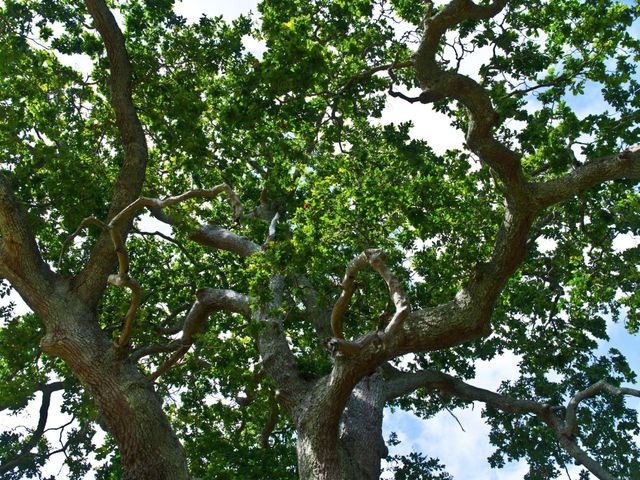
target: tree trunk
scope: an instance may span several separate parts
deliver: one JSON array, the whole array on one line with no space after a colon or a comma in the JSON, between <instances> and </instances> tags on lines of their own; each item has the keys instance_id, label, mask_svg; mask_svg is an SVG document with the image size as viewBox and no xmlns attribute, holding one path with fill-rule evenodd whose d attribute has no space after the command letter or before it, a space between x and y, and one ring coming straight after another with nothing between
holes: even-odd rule
<instances>
[{"instance_id":1,"label":"tree trunk","mask_svg":"<svg viewBox=\"0 0 640 480\"><path fill-rule=\"evenodd\" d=\"M124 357L99 327L95 316L81 305L70 305L78 302L65 302L49 314L45 320L47 332L41 342L42 351L57 356L66 362L80 381L88 390L96 402L102 422L118 444L125 480L189 480L189 476L184 451L168 421L152 383L137 369L136 365Z\"/></svg>"},{"instance_id":2,"label":"tree trunk","mask_svg":"<svg viewBox=\"0 0 640 480\"><path fill-rule=\"evenodd\" d=\"M330 426L330 415L324 415L322 406L324 397L316 394L299 424L297 449L300 478L306 480L379 480L381 471L381 461L388 453L382 434L382 425L384 402L382 387L382 376L378 373L374 373L360 381L354 388L345 408L338 426Z\"/></svg>"}]
</instances>

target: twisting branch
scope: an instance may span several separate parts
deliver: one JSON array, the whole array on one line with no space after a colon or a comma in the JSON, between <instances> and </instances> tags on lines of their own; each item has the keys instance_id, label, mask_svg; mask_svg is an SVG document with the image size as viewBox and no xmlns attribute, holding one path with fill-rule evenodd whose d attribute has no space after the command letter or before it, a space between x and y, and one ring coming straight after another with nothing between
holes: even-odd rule
<instances>
[{"instance_id":1,"label":"twisting branch","mask_svg":"<svg viewBox=\"0 0 640 480\"><path fill-rule=\"evenodd\" d=\"M158 210L175 205L194 198L214 198L223 192L227 195L228 201L234 212L234 220L238 221L242 213L242 207L239 197L228 184L221 184L211 189L195 189L176 196L168 197L162 200L148 197L140 197L131 203L111 219L107 224L93 217L84 219L78 229L64 242L61 257L70 241L85 227L89 225L95 225L108 231L118 259L118 273L109 275L108 282L115 286L131 289L131 299L130 306L125 316L123 328L118 341L118 346L124 348L129 342L134 319L141 300L141 289L139 283L129 276L129 259L125 244L125 229L136 213L145 208Z\"/></svg>"},{"instance_id":2,"label":"twisting branch","mask_svg":"<svg viewBox=\"0 0 640 480\"><path fill-rule=\"evenodd\" d=\"M388 338L397 332L405 318L409 315L410 309L407 297L400 283L391 272L384 262L384 252L379 249L369 249L358 255L348 266L342 284L343 291L334 306L331 317L331 325L334 338L338 340L343 340L342 318L351 298L357 287L355 281L358 272L368 264L381 275L388 287L391 299L395 306L395 313L383 332L381 340ZM343 342L338 342L338 349L347 347Z\"/></svg>"},{"instance_id":3,"label":"twisting branch","mask_svg":"<svg viewBox=\"0 0 640 480\"><path fill-rule=\"evenodd\" d=\"M580 402L603 392L607 392L617 396L628 395L640 397L640 390L614 386L602 380L576 394L570 401L566 408L566 413L562 419L558 414L562 409L538 401L517 399L475 387L447 374L432 370L426 370L410 373L401 371L386 365L385 372L390 378L385 384L385 397L387 401L407 394L419 388L434 390L471 402L480 401L492 407L510 413L533 414L551 428L561 446L580 464L601 480L616 480L616 477L605 469L577 444L576 410Z\"/></svg>"},{"instance_id":4,"label":"twisting branch","mask_svg":"<svg viewBox=\"0 0 640 480\"><path fill-rule=\"evenodd\" d=\"M493 135L493 130L500 121L486 90L478 83L469 77L453 71L445 71L436 58L441 41L447 30L468 19L488 19L499 13L507 4L509 0L497 0L486 6L480 6L469 0L453 0L434 15L426 19L423 37L414 57L417 77L424 91L421 98L433 101L443 98L452 98L459 101L469 113L470 120L466 138L467 145L480 159L485 164L493 169L508 188L507 192L510 197L523 199L527 197L519 155L497 140Z\"/></svg>"},{"instance_id":5,"label":"twisting branch","mask_svg":"<svg viewBox=\"0 0 640 480\"><path fill-rule=\"evenodd\" d=\"M640 397L640 390L623 387L616 387L610 384L603 379L574 395L567 405L565 417L565 425L562 433L569 437L574 437L578 435L577 420L576 413L580 402L606 391L611 394L621 396L627 395Z\"/></svg>"},{"instance_id":6,"label":"twisting branch","mask_svg":"<svg viewBox=\"0 0 640 480\"><path fill-rule=\"evenodd\" d=\"M250 313L250 301L249 297L231 290L206 288L199 290L196 294L196 299L185 319L183 325L181 339L164 346L154 346L141 349L135 353L135 358L138 359L150 354L165 351L175 351L155 372L149 376L150 381L154 381L179 361L190 348L194 341L194 335L201 331L204 322L212 312L222 310L238 313L248 317Z\"/></svg>"}]
</instances>

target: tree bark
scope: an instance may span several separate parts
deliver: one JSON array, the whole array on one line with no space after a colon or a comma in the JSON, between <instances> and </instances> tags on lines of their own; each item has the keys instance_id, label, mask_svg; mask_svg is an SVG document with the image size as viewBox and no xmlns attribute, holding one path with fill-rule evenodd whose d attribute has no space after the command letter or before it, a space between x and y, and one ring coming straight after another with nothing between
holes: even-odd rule
<instances>
[{"instance_id":1,"label":"tree bark","mask_svg":"<svg viewBox=\"0 0 640 480\"><path fill-rule=\"evenodd\" d=\"M50 310L50 314L44 321L47 329L40 346L44 352L58 357L64 360L95 400L100 413L100 423L105 425L118 444L125 480L188 480L189 476L184 452L163 411L160 399L154 390L152 382L139 371L134 363L122 355L121 351L105 334L99 327L97 319L81 302L72 300L56 302Z\"/></svg>"},{"instance_id":2,"label":"tree bark","mask_svg":"<svg viewBox=\"0 0 640 480\"><path fill-rule=\"evenodd\" d=\"M343 413L338 428L332 427L331 416L328 412L336 408L327 401L328 397L322 388L314 390L306 411L298 425L298 438L297 449L300 478L307 480L376 480L380 478L382 458L386 457L388 451L382 436L382 427L383 411L385 402L382 375L377 372L360 381L353 389Z\"/></svg>"}]
</instances>

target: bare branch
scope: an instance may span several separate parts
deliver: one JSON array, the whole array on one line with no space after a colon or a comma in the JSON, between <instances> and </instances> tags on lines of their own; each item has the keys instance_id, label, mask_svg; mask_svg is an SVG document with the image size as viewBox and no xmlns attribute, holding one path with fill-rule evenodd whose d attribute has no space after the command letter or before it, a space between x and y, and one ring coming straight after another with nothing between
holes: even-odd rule
<instances>
[{"instance_id":1,"label":"bare branch","mask_svg":"<svg viewBox=\"0 0 640 480\"><path fill-rule=\"evenodd\" d=\"M140 197L121 211L111 220L110 224L114 226L122 226L140 210L146 207L148 208L161 209L182 203L190 199L199 198L206 198L213 199L223 192L227 195L228 201L234 212L234 221L238 222L242 213L242 205L239 198L233 189L228 184L221 184L209 189L196 189L185 192L179 195L165 198L161 200L156 198L144 197Z\"/></svg>"},{"instance_id":2,"label":"bare branch","mask_svg":"<svg viewBox=\"0 0 640 480\"><path fill-rule=\"evenodd\" d=\"M274 240L275 239L276 231L277 224L280 218L280 213L276 212L271 220L268 231L268 235L263 244L262 249L265 250L268 243Z\"/></svg>"},{"instance_id":3,"label":"bare branch","mask_svg":"<svg viewBox=\"0 0 640 480\"><path fill-rule=\"evenodd\" d=\"M337 95L340 95L349 89L354 84L360 81L370 78L375 74L382 71L387 71L401 69L413 66L414 64L413 59L401 62L394 62L373 67L358 73L350 77L340 89Z\"/></svg>"},{"instance_id":4,"label":"bare branch","mask_svg":"<svg viewBox=\"0 0 640 480\"><path fill-rule=\"evenodd\" d=\"M473 386L451 376L438 371L428 370L410 373L400 372L392 367L387 367L386 371L391 370L392 378L385 383L385 397L387 401L407 394L419 388L425 388L438 391L443 394L453 396L470 402L479 401L505 412L522 414L527 413L535 415L552 429L561 446L580 464L584 466L600 480L615 480L616 478L583 450L578 445L575 440L577 432L575 411L579 403L584 400L606 391L615 395L631 395L640 397L640 390L616 387L602 380L575 395L566 407L567 412L563 420L554 412L558 410L547 404L529 400L516 399Z\"/></svg>"},{"instance_id":5,"label":"bare branch","mask_svg":"<svg viewBox=\"0 0 640 480\"><path fill-rule=\"evenodd\" d=\"M250 240L215 225L203 225L195 232L190 235L191 239L199 244L215 248L232 252L245 257L252 255L260 250L260 246Z\"/></svg>"},{"instance_id":6,"label":"bare branch","mask_svg":"<svg viewBox=\"0 0 640 480\"><path fill-rule=\"evenodd\" d=\"M198 265L199 262L191 255L182 243L175 239L158 231L151 232L141 231L134 228L133 233L140 235L149 236L156 236L176 245L189 261L194 265Z\"/></svg>"},{"instance_id":7,"label":"bare branch","mask_svg":"<svg viewBox=\"0 0 640 480\"><path fill-rule=\"evenodd\" d=\"M88 217L83 219L77 229L65 239L61 247L60 253L57 264L58 268L60 267L63 258L69 245L75 237L79 235L82 230L90 225L96 226L102 230L107 231L109 230L109 226L100 220L94 217Z\"/></svg>"},{"instance_id":8,"label":"bare branch","mask_svg":"<svg viewBox=\"0 0 640 480\"><path fill-rule=\"evenodd\" d=\"M396 309L392 319L386 327L381 337L383 341L396 333L410 312L409 302L401 285L385 264L383 250L375 249L369 249L356 257L348 266L342 284L343 290L332 311L331 323L334 339L343 339L342 324L342 317L356 288L355 280L358 271L368 264L381 275L388 287L391 299ZM344 352L346 347L343 342L328 345Z\"/></svg>"},{"instance_id":9,"label":"bare branch","mask_svg":"<svg viewBox=\"0 0 640 480\"><path fill-rule=\"evenodd\" d=\"M30 451L37 446L45 431L49 411L51 396L53 392L64 389L63 382L51 382L53 383L42 385L39 389L42 393L42 397L41 406L39 412L39 418L37 426L28 439L22 446L17 454L12 458L4 461L0 465L0 476L9 472L19 465L32 459L36 455Z\"/></svg>"},{"instance_id":10,"label":"bare branch","mask_svg":"<svg viewBox=\"0 0 640 480\"><path fill-rule=\"evenodd\" d=\"M578 392L574 396L569 402L566 409L565 420L565 425L563 429L563 434L574 438L578 433L576 413L579 405L584 400L595 396L605 391L614 395L621 396L627 395L640 397L640 390L629 388L616 387L610 384L603 379L582 391Z\"/></svg>"},{"instance_id":11,"label":"bare branch","mask_svg":"<svg viewBox=\"0 0 640 480\"><path fill-rule=\"evenodd\" d=\"M160 353L167 353L174 352L180 349L183 345L180 340L176 340L166 344L156 344L138 348L131 353L130 357L131 361L136 362L145 357L148 356Z\"/></svg>"}]
</instances>

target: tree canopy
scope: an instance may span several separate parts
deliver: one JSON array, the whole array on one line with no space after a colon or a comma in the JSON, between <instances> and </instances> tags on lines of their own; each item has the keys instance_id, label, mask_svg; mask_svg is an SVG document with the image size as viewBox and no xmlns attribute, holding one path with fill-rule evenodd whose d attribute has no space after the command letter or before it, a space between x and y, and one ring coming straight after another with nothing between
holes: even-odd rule
<instances>
[{"instance_id":1,"label":"tree canopy","mask_svg":"<svg viewBox=\"0 0 640 480\"><path fill-rule=\"evenodd\" d=\"M640 235L639 20L638 3L611 0L451 1L385 0L263 0L255 12L230 21L204 16L191 24L175 13L173 0L5 0L0 7L0 256L1 296L17 291L33 312L17 315L10 305L0 308L0 410L19 412L37 398L40 417L28 428L0 432L0 476L9 479L39 477L48 458L63 449L70 478L83 478L94 466L97 479L379 479L384 457L396 479L447 479L446 466L420 452L390 459L381 428L385 408L402 409L428 420L439 411L481 402L495 451L488 461L496 469L515 459L528 462L528 479L558 478L571 464L580 465L580 477L639 479L638 415L624 400L639 395L635 374L619 350L597 351L598 342L607 338L606 322L623 322L632 336L640 329L640 246L613 248L619 234ZM444 114L466 139L455 148L439 152L414 133L435 127L428 121L389 123L380 117L391 98L406 101L407 108ZM469 384L477 361L493 359L507 351L518 355L520 376L494 392ZM57 445L45 437L51 394L63 390L63 411L73 417ZM264 53L247 50L247 39L262 42ZM90 70L72 68L69 58L83 58ZM101 445L94 438L98 425L108 433Z\"/></svg>"}]
</instances>

